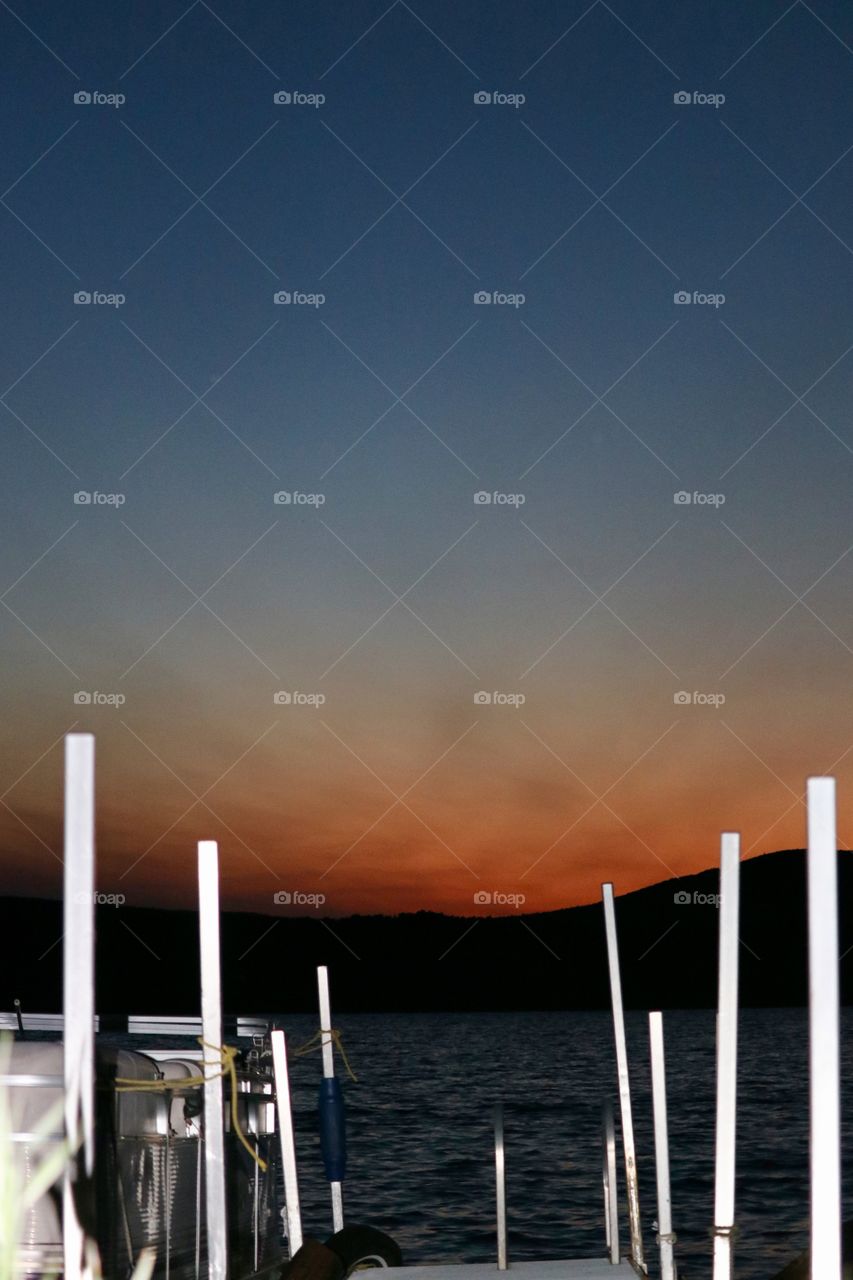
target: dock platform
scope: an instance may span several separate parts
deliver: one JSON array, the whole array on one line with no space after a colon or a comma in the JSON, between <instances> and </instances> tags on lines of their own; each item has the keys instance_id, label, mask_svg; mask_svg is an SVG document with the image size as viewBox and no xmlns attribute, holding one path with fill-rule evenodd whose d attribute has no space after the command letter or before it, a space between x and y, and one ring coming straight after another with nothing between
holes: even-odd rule
<instances>
[{"instance_id":1,"label":"dock platform","mask_svg":"<svg viewBox=\"0 0 853 1280\"><path fill-rule=\"evenodd\" d=\"M510 1262L506 1270L519 1280L602 1280L606 1277L616 1280L637 1279L637 1272L627 1259L613 1265L607 1258L598 1257L585 1259ZM383 1280L495 1280L501 1274L494 1262L478 1263L423 1265L383 1268Z\"/></svg>"}]
</instances>

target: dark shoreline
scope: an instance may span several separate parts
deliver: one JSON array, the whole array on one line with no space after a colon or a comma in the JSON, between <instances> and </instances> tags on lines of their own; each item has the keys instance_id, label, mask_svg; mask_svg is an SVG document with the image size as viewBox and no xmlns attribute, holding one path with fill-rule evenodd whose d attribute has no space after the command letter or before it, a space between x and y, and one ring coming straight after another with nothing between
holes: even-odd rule
<instances>
[{"instance_id":1,"label":"dark shoreline","mask_svg":"<svg viewBox=\"0 0 853 1280\"><path fill-rule=\"evenodd\" d=\"M337 1012L604 1009L609 1004L601 906L594 904L539 914L464 919L427 912L396 916L356 916L333 919L224 913L222 917L223 1007L232 1013L250 1014L272 1009L306 1013L316 1008L315 965L330 965ZM625 1001L628 1008L713 1008L716 1003L717 913L711 899L717 891L718 872L712 870L642 889L618 899L617 910ZM189 1014L198 1006L197 918L194 912L106 905L97 907L97 1007L100 1013ZM807 1004L804 854L795 850L765 855L742 863L741 940L741 1003L743 1007L798 1007ZM0 926L7 956L0 985L0 1007L10 1011L17 996L25 1012L51 1012L61 1008L62 904L56 901L0 898ZM842 852L839 856L840 953L853 944L853 858ZM841 964L841 1002L853 1005L853 955Z\"/></svg>"}]
</instances>

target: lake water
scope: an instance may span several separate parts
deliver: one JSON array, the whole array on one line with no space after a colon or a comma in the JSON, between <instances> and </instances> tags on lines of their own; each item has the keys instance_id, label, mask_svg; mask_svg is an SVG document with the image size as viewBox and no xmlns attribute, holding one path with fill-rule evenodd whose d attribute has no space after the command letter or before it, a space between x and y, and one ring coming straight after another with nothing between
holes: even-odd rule
<instances>
[{"instance_id":1,"label":"lake water","mask_svg":"<svg viewBox=\"0 0 853 1280\"><path fill-rule=\"evenodd\" d=\"M349 1166L344 1209L351 1220L373 1223L398 1239L407 1262L488 1260L495 1256L492 1106L498 1100L505 1106L510 1257L518 1260L604 1253L599 1104L609 1096L618 1115L611 1021L604 1013L481 1014L343 1015L335 1018L359 1080L345 1085L348 1114ZM804 1010L743 1011L740 1023L736 1272L739 1280L766 1280L805 1246L808 1228L807 1016ZM710 1275L713 1184L715 1014L707 1010L665 1013L673 1216L680 1272L690 1280ZM328 1192L322 1180L315 1116L319 1053L293 1059L294 1112L305 1231L322 1237L331 1230ZM656 1210L646 1014L629 1014L627 1026L644 1242L652 1276L658 1274L654 1225ZM843 1087L844 1149L853 1153L853 1009L843 1013ZM292 1048L306 1041L317 1029L314 1018L281 1017ZM627 1245L624 1186L620 1180L621 1239ZM853 1160L845 1161L845 1192L853 1192Z\"/></svg>"}]
</instances>

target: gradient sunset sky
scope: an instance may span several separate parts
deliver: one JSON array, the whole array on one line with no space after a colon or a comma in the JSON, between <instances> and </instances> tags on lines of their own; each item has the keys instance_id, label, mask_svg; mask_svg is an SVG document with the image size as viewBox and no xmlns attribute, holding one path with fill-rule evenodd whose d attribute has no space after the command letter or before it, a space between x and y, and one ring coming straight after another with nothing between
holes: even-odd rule
<instances>
[{"instance_id":1,"label":"gradient sunset sky","mask_svg":"<svg viewBox=\"0 0 853 1280\"><path fill-rule=\"evenodd\" d=\"M97 734L99 885L135 904L192 905L196 839L219 839L226 906L273 913L275 892L325 895L324 912L513 910L494 895L522 895L528 912L594 900L605 878L622 891L715 864L720 829L741 830L747 855L804 844L806 775L837 774L843 846L853 830L853 429L853 11L839 0L707 4L654 0L547 3L172 3L17 3L0 7L3 136L2 583L3 718L0 727L0 892L57 896L61 888L61 736L73 728ZM77 293L123 299L75 303Z\"/></svg>"}]
</instances>

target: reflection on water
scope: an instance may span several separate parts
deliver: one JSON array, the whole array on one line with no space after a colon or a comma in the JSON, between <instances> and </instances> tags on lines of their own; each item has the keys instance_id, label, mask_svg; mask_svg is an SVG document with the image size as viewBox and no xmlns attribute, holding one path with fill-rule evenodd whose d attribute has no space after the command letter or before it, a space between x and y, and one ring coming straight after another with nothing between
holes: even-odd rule
<instances>
[{"instance_id":1,"label":"reflection on water","mask_svg":"<svg viewBox=\"0 0 853 1280\"><path fill-rule=\"evenodd\" d=\"M346 1084L350 1161L345 1207L352 1219L373 1222L398 1238L408 1262L488 1260L494 1256L494 1195L490 1107L499 1099L505 1104L510 1253L516 1259L602 1254L604 1248L598 1108L606 1093L616 1102L612 1033L608 1015L596 1013L357 1015L336 1017L360 1082ZM741 1014L740 1039L736 1263L739 1280L766 1280L805 1245L808 1217L808 1168L806 1012L797 1010L760 1010ZM713 1206L714 1080L714 1013L707 1010L665 1013L673 1209L679 1261L689 1280L710 1274L710 1234ZM291 1063L305 1230L322 1236L331 1219L321 1175L314 1108L320 1064L316 1054ZM627 1015L643 1229L652 1275L658 1271L654 1240L655 1194L646 1015ZM843 1040L844 1134L849 1140L852 1106L853 1011L845 1011ZM292 1047L313 1035L316 1023L306 1016L281 1018ZM846 1161L845 1191L853 1190L853 1162Z\"/></svg>"}]
</instances>

